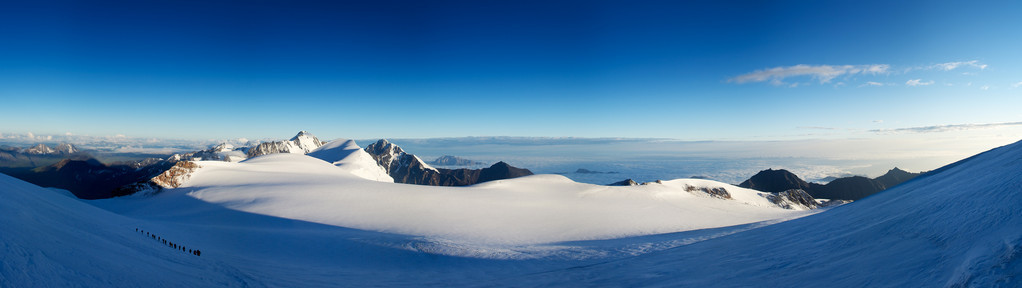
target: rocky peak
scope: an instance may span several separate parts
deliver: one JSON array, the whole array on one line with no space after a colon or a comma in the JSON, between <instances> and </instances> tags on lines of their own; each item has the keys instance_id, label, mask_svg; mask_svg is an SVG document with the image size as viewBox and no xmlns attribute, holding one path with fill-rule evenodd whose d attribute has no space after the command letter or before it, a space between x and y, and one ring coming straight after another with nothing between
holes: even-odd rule
<instances>
[{"instance_id":1,"label":"rocky peak","mask_svg":"<svg viewBox=\"0 0 1022 288\"><path fill-rule=\"evenodd\" d=\"M810 185L794 174L784 169L775 170L771 169L761 171L747 180L738 185L739 187L753 189L765 192L780 192L795 189L810 190Z\"/></svg>"},{"instance_id":2,"label":"rocky peak","mask_svg":"<svg viewBox=\"0 0 1022 288\"><path fill-rule=\"evenodd\" d=\"M500 161L487 168L483 168L480 172L477 184L478 183L496 180L514 178L523 176L534 175L529 169L516 168L502 161Z\"/></svg>"},{"instance_id":3,"label":"rocky peak","mask_svg":"<svg viewBox=\"0 0 1022 288\"><path fill-rule=\"evenodd\" d=\"M306 154L324 145L325 143L306 131L300 131L298 134L289 140L269 142L264 142L247 150L246 156L249 158L270 154L281 153L285 153Z\"/></svg>"},{"instance_id":4,"label":"rocky peak","mask_svg":"<svg viewBox=\"0 0 1022 288\"><path fill-rule=\"evenodd\" d=\"M390 173L403 167L407 167L413 164L418 164L415 166L423 166L426 164L413 155L407 153L400 147L384 139L381 139L376 142L367 146L364 150L374 158L380 166Z\"/></svg>"},{"instance_id":5,"label":"rocky peak","mask_svg":"<svg viewBox=\"0 0 1022 288\"><path fill-rule=\"evenodd\" d=\"M40 143L23 151L28 154L52 154L56 151L54 149L47 146L44 144Z\"/></svg>"},{"instance_id":6,"label":"rocky peak","mask_svg":"<svg viewBox=\"0 0 1022 288\"><path fill-rule=\"evenodd\" d=\"M900 169L896 167L881 176L875 178L876 181L883 185L885 189L888 189L898 185L904 182L912 179L922 174L920 173L911 173Z\"/></svg>"},{"instance_id":7,"label":"rocky peak","mask_svg":"<svg viewBox=\"0 0 1022 288\"><path fill-rule=\"evenodd\" d=\"M55 152L63 154L72 154L80 152L81 151L71 144L67 143L62 143L58 145L57 145L55 149L54 148Z\"/></svg>"},{"instance_id":8,"label":"rocky peak","mask_svg":"<svg viewBox=\"0 0 1022 288\"><path fill-rule=\"evenodd\" d=\"M213 146L210 150L214 152L218 152L233 151L235 147L235 146L229 143L224 142L217 145Z\"/></svg>"}]
</instances>

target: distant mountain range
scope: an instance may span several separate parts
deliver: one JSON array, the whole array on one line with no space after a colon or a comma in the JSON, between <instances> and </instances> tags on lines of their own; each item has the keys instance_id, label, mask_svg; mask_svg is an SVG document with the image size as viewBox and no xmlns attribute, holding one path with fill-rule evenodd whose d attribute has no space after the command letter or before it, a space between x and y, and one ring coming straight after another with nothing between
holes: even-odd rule
<instances>
[{"instance_id":1,"label":"distant mountain range","mask_svg":"<svg viewBox=\"0 0 1022 288\"><path fill-rule=\"evenodd\" d=\"M83 199L100 199L165 188L173 188L175 179L182 176L191 161L222 161L235 162L265 155L281 153L307 154L327 144L305 131L301 131L288 140L244 144L248 147L239 147L226 143L215 145L208 149L182 154L175 154L165 159L159 158L104 164L77 149L74 145L63 143L53 147L41 144L25 148L0 146L0 171L38 185L66 189ZM366 161L373 161L397 183L439 186L465 186L489 181L513 178L534 174L529 170L515 167L501 161L483 169L454 169L436 168L384 138L361 149L368 154ZM827 199L858 200L911 179L919 175L894 168L884 175L873 179L859 176L837 178L827 184L808 183L789 171L768 169L758 173L737 186L767 192L777 193L792 190L803 190L813 197ZM483 163L446 154L429 163L447 166L471 166ZM589 174L605 174L617 172L602 172L580 168L572 173ZM638 185L635 181L627 180L610 184L623 186ZM357 145L348 140L353 149L358 149Z\"/></svg>"},{"instance_id":2,"label":"distant mountain range","mask_svg":"<svg viewBox=\"0 0 1022 288\"><path fill-rule=\"evenodd\" d=\"M154 158L105 164L69 144L62 144L52 147L40 144L27 148L0 146L0 172L4 173L40 186L64 189L83 199L100 199L134 194L142 192L153 193L165 188L174 188L187 177L194 165L192 161L217 161L236 162L265 155L281 153L308 154L325 145L324 141L305 131L301 131L288 140L251 143L246 147L238 147L225 142L206 149L182 154L174 154L166 158ZM531 171L500 162L484 169L436 169L412 154L407 153L398 146L382 139L364 149L396 183L442 186L464 186L489 181L532 175ZM482 163L452 156L439 157L435 162L463 165L477 165ZM352 142L349 146L358 147Z\"/></svg>"},{"instance_id":3,"label":"distant mountain range","mask_svg":"<svg viewBox=\"0 0 1022 288\"><path fill-rule=\"evenodd\" d=\"M825 199L858 200L887 189L891 188L918 176L923 173L911 173L900 169L896 167L885 174L876 178L869 178L861 176L844 177L835 179L826 184L810 183L803 180L793 173L783 169L777 170L769 169L761 171L747 180L737 185L740 187L753 189L766 192L780 192L792 189L803 189L815 198Z\"/></svg>"},{"instance_id":4,"label":"distant mountain range","mask_svg":"<svg viewBox=\"0 0 1022 288\"><path fill-rule=\"evenodd\" d=\"M52 164L64 159L76 157L81 158L81 151L72 144L62 143L52 147L40 143L33 146L25 148L6 146L0 146L0 167L12 168L15 167L38 167Z\"/></svg>"},{"instance_id":5,"label":"distant mountain range","mask_svg":"<svg viewBox=\"0 0 1022 288\"><path fill-rule=\"evenodd\" d=\"M149 159L132 162L123 162L107 165L93 158L84 158L80 159L64 159L54 164L35 168L4 168L0 171L9 175L40 186L58 188L68 190L77 197L83 199L103 199L118 196L113 192L122 186L145 180L156 176L173 166L175 162L158 159Z\"/></svg>"},{"instance_id":6,"label":"distant mountain range","mask_svg":"<svg viewBox=\"0 0 1022 288\"><path fill-rule=\"evenodd\" d=\"M435 168L425 163L417 156L407 153L400 147L384 139L380 139L375 143L368 145L365 149L390 176L398 183L440 186L465 186L483 182L532 175L534 174L527 169L514 167L504 162L498 162L487 168L479 169L451 169Z\"/></svg>"},{"instance_id":7,"label":"distant mountain range","mask_svg":"<svg viewBox=\"0 0 1022 288\"><path fill-rule=\"evenodd\" d=\"M463 158L449 155L444 155L433 160L428 163L432 165L443 166L468 166L485 165L485 163L468 159Z\"/></svg>"}]
</instances>

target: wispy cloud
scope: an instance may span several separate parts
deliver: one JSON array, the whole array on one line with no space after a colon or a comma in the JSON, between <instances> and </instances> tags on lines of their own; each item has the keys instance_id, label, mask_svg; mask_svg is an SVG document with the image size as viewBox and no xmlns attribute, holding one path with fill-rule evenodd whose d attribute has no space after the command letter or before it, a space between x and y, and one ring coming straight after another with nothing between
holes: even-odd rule
<instances>
[{"instance_id":1,"label":"wispy cloud","mask_svg":"<svg viewBox=\"0 0 1022 288\"><path fill-rule=\"evenodd\" d=\"M937 125L891 129L878 129L870 130L870 132L877 133L929 133L953 131L966 130L982 129L995 128L1009 126L1018 126L1022 125L1022 122L1003 122L1001 123L966 124Z\"/></svg>"},{"instance_id":2,"label":"wispy cloud","mask_svg":"<svg viewBox=\"0 0 1022 288\"><path fill-rule=\"evenodd\" d=\"M1013 89L1014 88L1017 88L1021 86L1022 86L1022 81L1018 82L1014 84L1012 84Z\"/></svg>"},{"instance_id":3,"label":"wispy cloud","mask_svg":"<svg viewBox=\"0 0 1022 288\"><path fill-rule=\"evenodd\" d=\"M786 78L792 77L807 76L817 80L821 83L827 83L839 76L861 74L878 74L887 73L891 66L885 64L861 65L841 65L837 66L829 65L809 65L801 64L796 66L778 67L760 70L734 77L727 80L728 82L733 83L768 82L774 85L783 85Z\"/></svg>"},{"instance_id":4,"label":"wispy cloud","mask_svg":"<svg viewBox=\"0 0 1022 288\"><path fill-rule=\"evenodd\" d=\"M727 79L728 83L742 84L747 83L767 82L773 85L794 88L804 85L798 81L803 81L807 78L817 81L821 84L829 83L836 79L842 80L833 86L867 87L898 86L898 84L887 82L880 82L867 78L865 83L856 85L863 82L854 81L861 78L855 76L889 75L894 74L908 75L928 71L937 71L941 72L965 70L964 74L976 75L976 71L984 70L989 66L977 60L969 61L959 61L917 66L908 66L894 67L888 64L850 65L812 65L802 64L791 66L782 66L758 70ZM933 81L922 82L921 78L907 81L907 86L921 86L934 84ZM794 83L785 82L790 78L795 78Z\"/></svg>"},{"instance_id":5,"label":"wispy cloud","mask_svg":"<svg viewBox=\"0 0 1022 288\"><path fill-rule=\"evenodd\" d=\"M906 85L911 86L922 86L934 84L935 82L931 80L932 81L923 82L922 79L911 79L906 82Z\"/></svg>"},{"instance_id":6,"label":"wispy cloud","mask_svg":"<svg viewBox=\"0 0 1022 288\"><path fill-rule=\"evenodd\" d=\"M795 128L802 129L821 130L838 130L838 128L831 127L815 126L799 126Z\"/></svg>"},{"instance_id":7,"label":"wispy cloud","mask_svg":"<svg viewBox=\"0 0 1022 288\"><path fill-rule=\"evenodd\" d=\"M964 61L941 63L932 65L926 68L944 71L949 71L957 69L957 68L966 67L979 68L977 69L983 70L988 67L988 65L981 63L977 60L973 60L969 61Z\"/></svg>"}]
</instances>

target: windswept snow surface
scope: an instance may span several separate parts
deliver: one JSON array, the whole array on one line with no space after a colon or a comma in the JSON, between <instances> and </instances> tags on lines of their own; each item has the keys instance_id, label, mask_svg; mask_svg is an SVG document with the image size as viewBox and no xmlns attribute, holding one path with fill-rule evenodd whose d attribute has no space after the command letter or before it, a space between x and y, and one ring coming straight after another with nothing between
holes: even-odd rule
<instances>
[{"instance_id":1,"label":"windswept snow surface","mask_svg":"<svg viewBox=\"0 0 1022 288\"><path fill-rule=\"evenodd\" d=\"M220 256L212 255L199 257L168 247L135 231L139 227L150 228L164 236L175 235L174 239L191 240L196 235L156 223L150 223L122 216L87 204L54 190L42 188L0 173L0 237L0 287L150 287L245 286L251 279L245 274L223 263Z\"/></svg>"},{"instance_id":2,"label":"windswept snow surface","mask_svg":"<svg viewBox=\"0 0 1022 288\"><path fill-rule=\"evenodd\" d=\"M345 162L346 156L330 162L299 154L273 154L237 163L205 161L185 185L150 197L132 197L83 202L0 174L0 257L0 286L178 287L213 286L329 287L334 286L554 286L787 287L791 286L862 287L1019 287L1022 266L1022 144L1017 143L967 159L868 198L821 213L783 222L812 212L785 210L771 205L755 192L705 180L679 180L634 187L606 187L572 182L560 176L539 175L462 187L434 187L378 182L349 173L360 161ZM135 233L138 227L203 251L201 258L175 250ZM734 199L726 200L686 190L703 185L725 187Z\"/></svg>"},{"instance_id":3,"label":"windswept snow surface","mask_svg":"<svg viewBox=\"0 0 1022 288\"><path fill-rule=\"evenodd\" d=\"M947 166L862 200L835 208L828 212L673 249L603 264L549 272L511 280L515 285L584 286L604 285L629 287L640 286L694 287L786 287L790 286L823 287L1022 287L1022 146L1021 141Z\"/></svg>"},{"instance_id":4,"label":"windswept snow surface","mask_svg":"<svg viewBox=\"0 0 1022 288\"><path fill-rule=\"evenodd\" d=\"M221 162L196 162L201 166L181 188L188 197L242 211L344 227L428 237L436 240L485 244L515 245L615 238L729 226L802 215L808 212L782 209L770 202L758 192L708 180L677 180L643 186L613 187L577 183L558 175L537 175L484 183L468 187L444 187L386 183L366 180L313 157L293 154L272 154L237 163ZM725 187L733 196L733 200L717 199L702 193L685 191L686 185L702 187ZM348 168L357 167L359 163L348 163Z\"/></svg>"},{"instance_id":5,"label":"windswept snow surface","mask_svg":"<svg viewBox=\"0 0 1022 288\"><path fill-rule=\"evenodd\" d=\"M484 285L491 280L598 263L694 243L812 213L777 208L753 191L705 180L680 180L635 187L608 187L576 183L556 175L540 175L467 187L436 187L378 182L351 172L375 166L352 141L337 141L309 155L272 154L240 162L202 161L186 185L148 197L127 197L85 202L5 176L0 177L0 192L5 201L0 202L0 245L4 265L0 271L0 286L126 286L130 287L171 286L344 286L389 285L412 286ZM725 185L736 199L725 200L686 190L687 185ZM201 257L176 250L134 231L138 228L202 252ZM631 238L588 241L626 236Z\"/></svg>"}]
</instances>

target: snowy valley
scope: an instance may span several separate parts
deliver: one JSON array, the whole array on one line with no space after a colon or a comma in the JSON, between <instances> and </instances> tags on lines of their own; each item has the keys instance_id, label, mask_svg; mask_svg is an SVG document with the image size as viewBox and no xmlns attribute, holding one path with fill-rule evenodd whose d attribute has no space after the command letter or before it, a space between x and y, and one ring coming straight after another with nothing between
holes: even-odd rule
<instances>
[{"instance_id":1,"label":"snowy valley","mask_svg":"<svg viewBox=\"0 0 1022 288\"><path fill-rule=\"evenodd\" d=\"M238 147L223 144L195 154L175 156L176 163L123 196L98 200L80 200L62 190L43 188L0 174L0 253L4 259L0 272L0 286L120 286L124 287L245 286L331 287L336 286L745 286L765 284L769 286L1016 286L1022 267L1022 217L1016 206L1022 202L1022 142L998 148L923 175L895 187L850 204L822 201L797 188L773 194L704 179L676 179L620 187L579 183L560 175L503 174L504 178L458 186L395 183L395 175L429 175L442 172L383 139L369 150L346 138L324 142L303 131L290 140Z\"/></svg>"}]
</instances>

